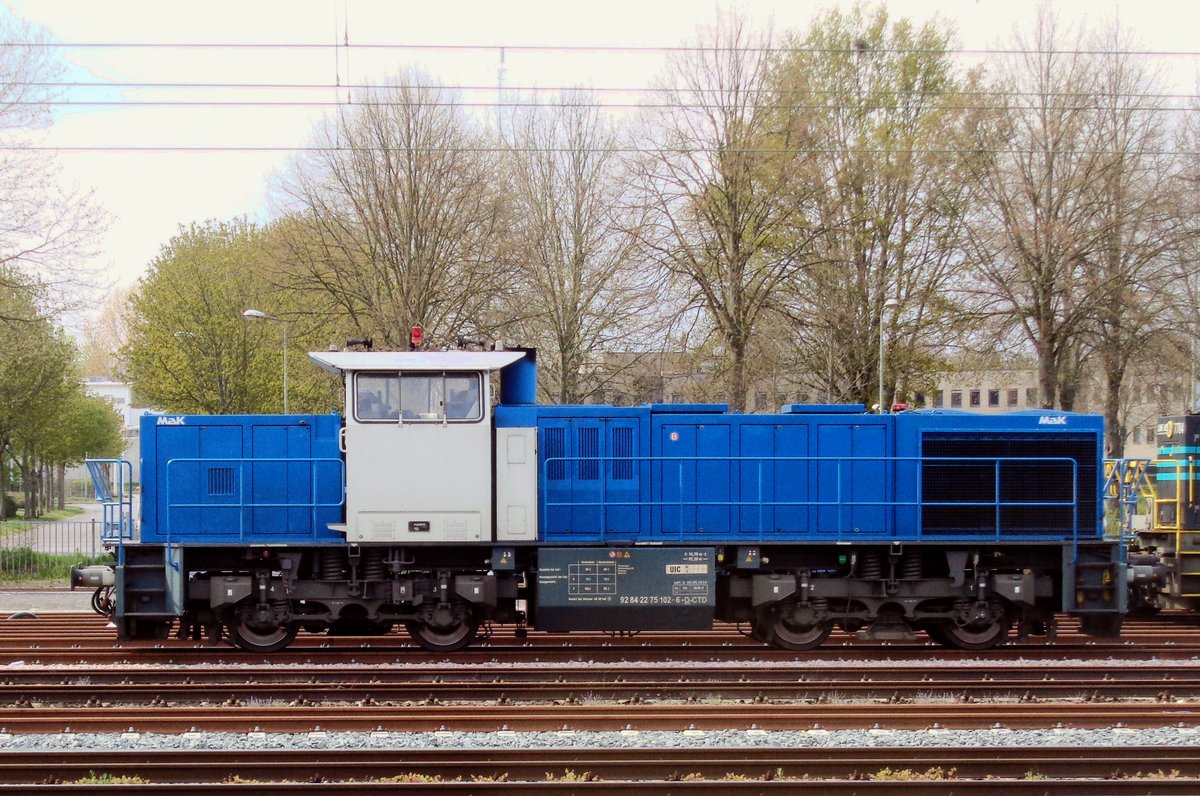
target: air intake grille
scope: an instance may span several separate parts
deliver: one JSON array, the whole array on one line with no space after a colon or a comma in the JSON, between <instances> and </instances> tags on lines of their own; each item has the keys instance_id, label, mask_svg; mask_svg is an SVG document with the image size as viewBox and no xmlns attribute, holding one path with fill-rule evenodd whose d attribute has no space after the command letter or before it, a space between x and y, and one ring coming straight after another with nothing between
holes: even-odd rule
<instances>
[{"instance_id":1,"label":"air intake grille","mask_svg":"<svg viewBox=\"0 0 1200 796\"><path fill-rule=\"evenodd\" d=\"M545 428L544 435L546 452L545 459L560 459L556 461L550 461L547 466L547 477L551 480L563 480L565 476L565 462L559 458L565 456L565 428Z\"/></svg>"},{"instance_id":2,"label":"air intake grille","mask_svg":"<svg viewBox=\"0 0 1200 796\"><path fill-rule=\"evenodd\" d=\"M1099 514L1097 440L1095 435L989 435L929 433L923 437L921 476L922 524L926 535L982 535L998 533L1002 536L1070 536L1077 523L1080 535L1094 535ZM956 458L977 458L985 461L927 461L937 457ZM1046 503L1071 504L1050 506Z\"/></svg>"},{"instance_id":3,"label":"air intake grille","mask_svg":"<svg viewBox=\"0 0 1200 796\"><path fill-rule=\"evenodd\" d=\"M581 458L579 465L579 480L597 480L599 476L599 463L598 459L599 453L599 428L592 427L590 428L580 428L578 437L579 445L579 454Z\"/></svg>"},{"instance_id":4,"label":"air intake grille","mask_svg":"<svg viewBox=\"0 0 1200 796\"><path fill-rule=\"evenodd\" d=\"M612 430L613 480L631 480L633 476L633 463L632 459L620 460L624 457L633 457L633 429L626 427L617 427Z\"/></svg>"},{"instance_id":5,"label":"air intake grille","mask_svg":"<svg viewBox=\"0 0 1200 796\"><path fill-rule=\"evenodd\" d=\"M234 494L235 478L234 468L228 467L213 467L208 469L208 495L213 496L229 496Z\"/></svg>"}]
</instances>

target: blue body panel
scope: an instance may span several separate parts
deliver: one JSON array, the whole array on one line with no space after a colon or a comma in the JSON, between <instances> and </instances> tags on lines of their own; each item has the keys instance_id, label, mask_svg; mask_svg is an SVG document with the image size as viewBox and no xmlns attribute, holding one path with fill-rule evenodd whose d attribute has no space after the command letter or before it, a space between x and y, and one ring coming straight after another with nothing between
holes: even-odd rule
<instances>
[{"instance_id":1,"label":"blue body panel","mask_svg":"<svg viewBox=\"0 0 1200 796\"><path fill-rule=\"evenodd\" d=\"M1026 410L990 416L951 410L919 410L896 415L896 452L897 524L920 529L924 538L943 540L954 538L1003 540L1056 538L1085 540L1103 538L1103 467L1104 417L1049 410ZM998 506L978 505L998 498Z\"/></svg>"},{"instance_id":2,"label":"blue body panel","mask_svg":"<svg viewBox=\"0 0 1200 796\"><path fill-rule=\"evenodd\" d=\"M890 455L890 417L874 415L818 414L782 415L654 415L650 418L655 481L651 494L656 507L652 536L656 541L777 540L791 539L884 537L891 532L889 517L882 504L890 493L884 458Z\"/></svg>"},{"instance_id":3,"label":"blue body panel","mask_svg":"<svg viewBox=\"0 0 1200 796\"><path fill-rule=\"evenodd\" d=\"M884 415L864 414L859 406L789 406L782 415L730 414L705 405L693 413L680 406L497 406L497 426L537 428L540 539L552 543L776 543L799 542L1088 540L1102 538L1102 417L1041 411L989 415L936 410Z\"/></svg>"},{"instance_id":4,"label":"blue body panel","mask_svg":"<svg viewBox=\"0 0 1200 796\"><path fill-rule=\"evenodd\" d=\"M785 415L732 414L710 405L618 407L600 405L544 406L497 406L496 426L537 428L539 539L544 542L582 544L665 543L690 544L819 542L1088 540L1102 538L1102 417L1045 411L985 415L935 410L876 416L823 405L808 413L793 405ZM327 527L343 520L344 468L338 447L340 416L150 416L142 419L142 542L249 544L344 543L344 536Z\"/></svg>"},{"instance_id":5,"label":"blue body panel","mask_svg":"<svg viewBox=\"0 0 1200 796\"><path fill-rule=\"evenodd\" d=\"M143 416L141 423L142 471L141 542L270 544L302 542L345 543L344 535L330 530L327 525L343 521L344 469L337 443L341 422L339 415L190 416Z\"/></svg>"}]
</instances>

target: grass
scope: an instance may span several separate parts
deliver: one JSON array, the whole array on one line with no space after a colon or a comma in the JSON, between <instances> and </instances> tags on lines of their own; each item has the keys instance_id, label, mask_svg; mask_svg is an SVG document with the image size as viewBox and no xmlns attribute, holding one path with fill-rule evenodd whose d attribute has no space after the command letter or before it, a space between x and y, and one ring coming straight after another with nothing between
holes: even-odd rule
<instances>
[{"instance_id":1,"label":"grass","mask_svg":"<svg viewBox=\"0 0 1200 796\"><path fill-rule=\"evenodd\" d=\"M68 505L64 508L47 512L39 517L27 520L19 518L11 518L0 522L0 535L26 529L29 523L52 522L70 518L84 513L84 509L75 505Z\"/></svg>"},{"instance_id":2,"label":"grass","mask_svg":"<svg viewBox=\"0 0 1200 796\"><path fill-rule=\"evenodd\" d=\"M112 557L105 555L89 558L80 554L68 555L60 555L37 552L28 547L6 549L0 547L0 583L27 583L37 581L61 581L65 584L69 577L71 566L110 563Z\"/></svg>"},{"instance_id":3,"label":"grass","mask_svg":"<svg viewBox=\"0 0 1200 796\"><path fill-rule=\"evenodd\" d=\"M117 775L109 773L97 773L94 771L90 771L88 776L83 777L72 784L89 785L110 785L129 784L138 785L149 784L149 781L139 776L127 775Z\"/></svg>"}]
</instances>

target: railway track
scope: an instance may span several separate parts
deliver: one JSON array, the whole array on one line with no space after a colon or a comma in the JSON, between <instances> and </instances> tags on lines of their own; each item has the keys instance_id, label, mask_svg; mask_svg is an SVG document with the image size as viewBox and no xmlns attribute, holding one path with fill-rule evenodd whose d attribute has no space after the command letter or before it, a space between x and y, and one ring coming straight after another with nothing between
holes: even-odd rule
<instances>
[{"instance_id":1,"label":"railway track","mask_svg":"<svg viewBox=\"0 0 1200 796\"><path fill-rule=\"evenodd\" d=\"M818 662L749 668L706 664L675 664L666 669L625 664L613 665L527 664L458 666L411 664L383 668L309 665L286 667L250 665L219 669L182 665L121 669L82 666L10 667L0 673L0 705L68 705L125 703L232 703L248 701L304 702L318 698L328 702L423 702L435 704L464 701L502 703L566 700L711 700L827 702L871 699L891 702L1000 699L1027 702L1061 699L1088 701L1149 700L1164 702L1200 699L1200 666L1154 664L1114 670L1078 665L1046 664L1019 666L994 664L966 667L950 664L894 664L866 669L860 664Z\"/></svg>"},{"instance_id":2,"label":"railway track","mask_svg":"<svg viewBox=\"0 0 1200 796\"><path fill-rule=\"evenodd\" d=\"M287 651L264 657L184 639L117 645L101 617L50 614L35 620L0 621L0 784L0 792L36 786L40 792L207 792L217 782L251 793L290 793L300 781L309 789L356 791L393 789L401 781L411 793L484 792L513 788L539 793L866 792L1040 793L1195 793L1200 775L1200 628L1175 616L1131 624L1124 639L1096 641L1064 626L1056 644L1011 644L982 654L950 651L924 643L865 643L844 633L816 652L795 654L769 649L726 628L707 633L612 638L595 634L516 636L498 631L480 647L447 657L425 654L400 635L370 638L309 636ZM819 746L824 732L869 728L881 743L900 730L992 729L999 744L1004 732L1035 728L1111 729L1115 732L1178 725L1180 744L1163 748L857 748L487 749L101 751L33 752L5 750L7 739L24 734L56 734L67 749L81 733L107 733L135 740L148 733L292 733L318 740L338 731L370 732L384 744L392 734L551 731L566 740L589 729L638 733L664 729L698 736L717 731L808 731ZM1096 659L1130 663L1111 667L1086 664Z\"/></svg>"},{"instance_id":3,"label":"railway track","mask_svg":"<svg viewBox=\"0 0 1200 796\"><path fill-rule=\"evenodd\" d=\"M87 781L104 781L104 793L129 791L192 792L218 784L236 784L239 792L283 793L303 782L306 789L387 789L405 782L405 792L482 792L515 788L545 793L785 792L805 789L814 792L928 792L937 790L989 793L1194 793L1195 778L1200 776L1200 750L1191 748L1097 747L1054 749L1005 748L990 750L967 748L801 749L781 750L747 747L715 750L667 749L312 750L77 752L65 758L60 753L32 752L0 753L0 792L38 785L52 790L78 788Z\"/></svg>"},{"instance_id":4,"label":"railway track","mask_svg":"<svg viewBox=\"0 0 1200 796\"><path fill-rule=\"evenodd\" d=\"M1074 623L1064 622L1055 643L1040 641L1007 644L984 653L949 650L922 639L914 642L866 642L838 631L818 650L796 653L773 649L740 634L733 625L702 633L646 633L631 637L613 637L594 633L556 634L531 633L523 639L507 629L499 630L482 642L449 658L456 663L478 663L493 660L516 660L621 662L631 660L681 660L782 662L887 659L895 661L973 660L979 657L1052 660L1105 657L1117 660L1138 660L1153 656L1167 660L1185 660L1200 656L1200 623L1185 613L1152 620L1130 621L1121 639L1094 639L1080 634ZM243 652L226 644L174 639L118 643L103 617L85 614L50 614L36 618L0 621L0 666L15 662L55 664L85 661L96 665L129 662L152 664L204 661L216 664L261 661L276 664L353 662L363 664L442 662L448 657L421 651L401 633L370 637L335 637L301 634L289 649L266 656Z\"/></svg>"},{"instance_id":5,"label":"railway track","mask_svg":"<svg viewBox=\"0 0 1200 796\"><path fill-rule=\"evenodd\" d=\"M899 730L938 727L953 729L1009 728L1022 729L1054 727L1075 728L1194 726L1200 723L1200 704L1162 704L1068 702L866 703L818 704L721 702L712 704L651 702L616 705L610 702L559 704L406 704L402 705L252 704L190 705L165 704L70 707L20 706L6 709L2 720L10 733L182 733L187 731L301 733L328 731L480 732L513 731L714 730L737 729L793 730L806 728Z\"/></svg>"},{"instance_id":6,"label":"railway track","mask_svg":"<svg viewBox=\"0 0 1200 796\"><path fill-rule=\"evenodd\" d=\"M768 656L744 643L728 648L739 656L713 659L710 648L619 645L611 648L557 648L569 654L565 661L548 660L543 646L521 647L508 657L488 650L429 663L427 653L386 653L387 659L362 656L354 638L338 650L327 650L334 664L304 649L268 658L181 641L108 650L82 646L64 655L69 665L42 660L41 636L12 634L11 624L5 624L4 643L10 654L24 653L0 671L0 705L6 705L2 722L13 733L114 732L254 731L295 732L367 730L466 731L586 729L617 730L747 729L752 725L770 729L871 727L906 729L938 725L949 728L1112 727L1192 726L1200 721L1200 661L1169 663L1144 659L1118 667L1032 660L1024 652L1059 648L1013 646L990 652L932 656L926 647L907 647L924 653L920 663L894 660L898 646L846 646L857 653L840 660L814 659L809 655ZM77 617L52 617L49 637L80 623ZM1113 645L1083 647L1091 657L1110 658ZM622 663L609 663L593 654L596 649L612 649ZM144 653L171 650L168 664L145 659ZM96 652L122 652L118 662Z\"/></svg>"}]
</instances>

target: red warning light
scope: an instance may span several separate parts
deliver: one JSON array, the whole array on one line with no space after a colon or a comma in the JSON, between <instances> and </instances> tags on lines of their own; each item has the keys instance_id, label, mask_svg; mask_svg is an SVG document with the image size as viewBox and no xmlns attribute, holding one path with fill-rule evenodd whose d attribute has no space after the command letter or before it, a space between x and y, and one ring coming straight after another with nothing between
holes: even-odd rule
<instances>
[{"instance_id":1,"label":"red warning light","mask_svg":"<svg viewBox=\"0 0 1200 796\"><path fill-rule=\"evenodd\" d=\"M893 403L892 412L897 413L907 411L909 408L908 404L903 402L899 402L894 404Z\"/></svg>"},{"instance_id":2,"label":"red warning light","mask_svg":"<svg viewBox=\"0 0 1200 796\"><path fill-rule=\"evenodd\" d=\"M419 325L411 327L410 338L410 349L415 350L421 347L423 340L423 328Z\"/></svg>"}]
</instances>

